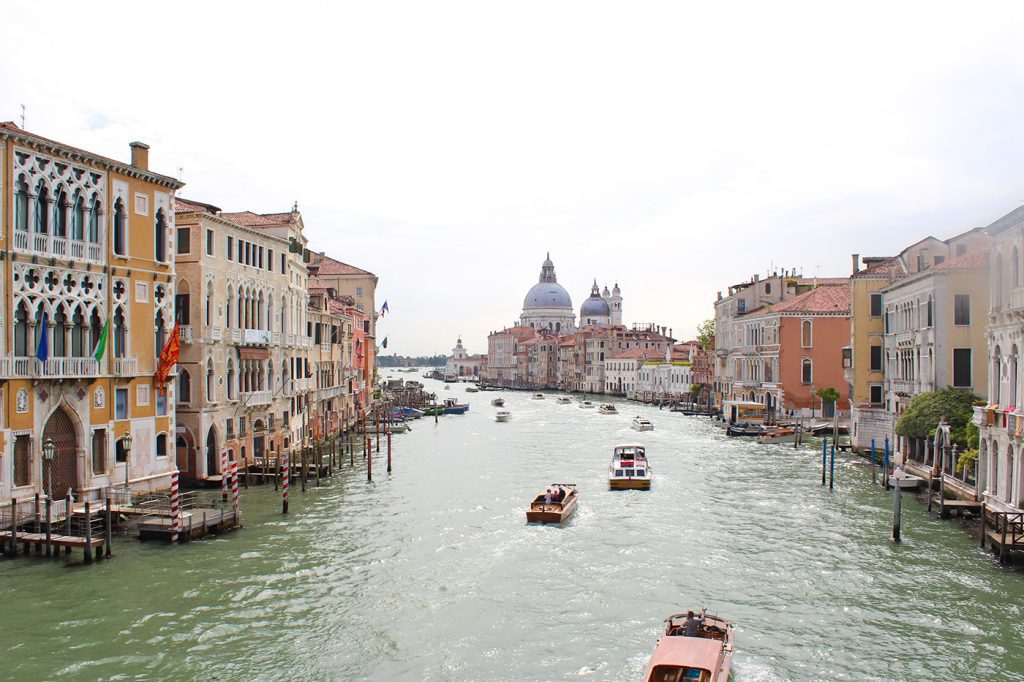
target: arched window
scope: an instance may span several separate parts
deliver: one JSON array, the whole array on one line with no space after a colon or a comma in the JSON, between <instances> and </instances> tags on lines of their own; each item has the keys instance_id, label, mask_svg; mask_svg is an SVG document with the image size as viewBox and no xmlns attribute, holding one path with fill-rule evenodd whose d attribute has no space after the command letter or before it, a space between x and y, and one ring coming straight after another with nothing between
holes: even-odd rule
<instances>
[{"instance_id":1,"label":"arched window","mask_svg":"<svg viewBox=\"0 0 1024 682\"><path fill-rule=\"evenodd\" d=\"M810 348L812 345L812 320L803 320L801 324L801 345L805 348Z\"/></svg>"},{"instance_id":2,"label":"arched window","mask_svg":"<svg viewBox=\"0 0 1024 682\"><path fill-rule=\"evenodd\" d=\"M52 226L53 224L53 233L55 237L65 238L67 235L67 211L68 205L66 192L62 187L58 187L54 195L52 211L53 215Z\"/></svg>"},{"instance_id":3,"label":"arched window","mask_svg":"<svg viewBox=\"0 0 1024 682\"><path fill-rule=\"evenodd\" d=\"M15 228L22 231L28 231L28 226L29 203L28 201L28 186L23 174L17 181L15 191Z\"/></svg>"},{"instance_id":4,"label":"arched window","mask_svg":"<svg viewBox=\"0 0 1024 682\"><path fill-rule=\"evenodd\" d=\"M163 433L156 436L156 457L160 458L163 457L167 457L168 453L167 448L167 435Z\"/></svg>"},{"instance_id":5,"label":"arched window","mask_svg":"<svg viewBox=\"0 0 1024 682\"><path fill-rule=\"evenodd\" d=\"M37 306L34 314L35 328L35 333L32 347L30 350L30 355L35 355L40 343L43 334L48 333L47 324L44 324L43 315L44 317L44 305L40 302Z\"/></svg>"},{"instance_id":6,"label":"arched window","mask_svg":"<svg viewBox=\"0 0 1024 682\"><path fill-rule=\"evenodd\" d=\"M206 375L206 387L207 401L211 403L216 402L215 393L215 380L212 360L208 359Z\"/></svg>"},{"instance_id":7,"label":"arched window","mask_svg":"<svg viewBox=\"0 0 1024 682\"><path fill-rule=\"evenodd\" d=\"M34 231L38 234L49 234L49 218L47 210L49 201L49 193L45 183L41 180L36 187L36 192L37 196L36 203L34 221Z\"/></svg>"},{"instance_id":8,"label":"arched window","mask_svg":"<svg viewBox=\"0 0 1024 682\"><path fill-rule=\"evenodd\" d=\"M100 217L102 210L101 202L94 196L90 208L88 219L88 241L93 244L99 244L101 231L100 228Z\"/></svg>"},{"instance_id":9,"label":"arched window","mask_svg":"<svg viewBox=\"0 0 1024 682\"><path fill-rule=\"evenodd\" d=\"M212 286L208 286L205 298L205 323L208 327L212 325Z\"/></svg>"},{"instance_id":10,"label":"arched window","mask_svg":"<svg viewBox=\"0 0 1024 682\"><path fill-rule=\"evenodd\" d=\"M231 285L229 285L227 290L226 303L226 312L225 323L227 328L231 328L233 324L233 319L232 315L234 294L233 296L233 289Z\"/></svg>"},{"instance_id":11,"label":"arched window","mask_svg":"<svg viewBox=\"0 0 1024 682\"><path fill-rule=\"evenodd\" d=\"M22 357L26 357L30 355L29 344L29 317L27 305L24 301L18 303L15 314L14 329L14 346L15 356Z\"/></svg>"},{"instance_id":12,"label":"arched window","mask_svg":"<svg viewBox=\"0 0 1024 682\"><path fill-rule=\"evenodd\" d=\"M154 351L156 360L158 361L166 342L166 328L162 311L158 312L155 320L154 337Z\"/></svg>"},{"instance_id":13,"label":"arched window","mask_svg":"<svg viewBox=\"0 0 1024 682\"><path fill-rule=\"evenodd\" d=\"M229 400L233 400L237 399L236 388L236 381L233 360L229 359L227 365L227 396Z\"/></svg>"},{"instance_id":14,"label":"arched window","mask_svg":"<svg viewBox=\"0 0 1024 682\"><path fill-rule=\"evenodd\" d=\"M67 353L66 336L68 319L63 305L58 305L54 313L53 318L54 327L53 330L53 341L50 354L54 357L65 357Z\"/></svg>"},{"instance_id":15,"label":"arched window","mask_svg":"<svg viewBox=\"0 0 1024 682\"><path fill-rule=\"evenodd\" d=\"M1018 388L1017 384L1018 362L1018 348L1015 343L1011 348L1010 354L1007 359L1008 369L1008 382L1009 396L1008 405L1017 406Z\"/></svg>"},{"instance_id":16,"label":"arched window","mask_svg":"<svg viewBox=\"0 0 1024 682\"><path fill-rule=\"evenodd\" d=\"M1003 266L1001 254L996 254L994 267L993 269L994 285L992 289L992 308L995 310L1001 310L1002 292L1004 286L1003 277Z\"/></svg>"},{"instance_id":17,"label":"arched window","mask_svg":"<svg viewBox=\"0 0 1024 682\"><path fill-rule=\"evenodd\" d=\"M165 217L163 208L160 208L156 214L154 229L154 250L155 260L161 262L166 261L167 229Z\"/></svg>"},{"instance_id":18,"label":"arched window","mask_svg":"<svg viewBox=\"0 0 1024 682\"><path fill-rule=\"evenodd\" d=\"M812 360L806 357L802 362L801 380L803 384L811 384L813 380L812 369Z\"/></svg>"},{"instance_id":19,"label":"arched window","mask_svg":"<svg viewBox=\"0 0 1024 682\"><path fill-rule=\"evenodd\" d=\"M114 222L113 226L114 234L114 252L119 255L127 255L127 250L126 218L124 205L120 197L115 201L114 210Z\"/></svg>"},{"instance_id":20,"label":"arched window","mask_svg":"<svg viewBox=\"0 0 1024 682\"><path fill-rule=\"evenodd\" d=\"M180 369L178 377L178 386L177 397L179 402L184 403L191 403L191 380L189 372L184 369Z\"/></svg>"},{"instance_id":21,"label":"arched window","mask_svg":"<svg viewBox=\"0 0 1024 682\"><path fill-rule=\"evenodd\" d=\"M926 321L926 327L933 327L933 300L930 294L927 302Z\"/></svg>"},{"instance_id":22,"label":"arched window","mask_svg":"<svg viewBox=\"0 0 1024 682\"><path fill-rule=\"evenodd\" d=\"M80 241L84 240L85 212L85 205L81 194L76 192L72 203L71 220L71 238Z\"/></svg>"},{"instance_id":23,"label":"arched window","mask_svg":"<svg viewBox=\"0 0 1024 682\"><path fill-rule=\"evenodd\" d=\"M88 342L86 344L86 348L89 355L93 355L96 351L102 332L104 324L99 315L98 310L94 307L89 318L89 328L90 334Z\"/></svg>"},{"instance_id":24,"label":"arched window","mask_svg":"<svg viewBox=\"0 0 1024 682\"><path fill-rule=\"evenodd\" d=\"M121 358L126 357L127 347L127 332L126 321L123 306L118 306L115 310L113 325L114 339L114 357Z\"/></svg>"}]
</instances>

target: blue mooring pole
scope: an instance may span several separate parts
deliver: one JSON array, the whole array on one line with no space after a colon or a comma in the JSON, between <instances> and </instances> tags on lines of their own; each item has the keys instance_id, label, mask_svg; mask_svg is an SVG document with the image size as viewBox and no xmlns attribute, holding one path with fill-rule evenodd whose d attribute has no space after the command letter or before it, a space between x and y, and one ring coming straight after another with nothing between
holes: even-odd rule
<instances>
[{"instance_id":1,"label":"blue mooring pole","mask_svg":"<svg viewBox=\"0 0 1024 682\"><path fill-rule=\"evenodd\" d=\"M884 486L887 491L889 488L889 477L888 473L889 467L889 438L885 437L884 453L883 474L884 482Z\"/></svg>"},{"instance_id":2,"label":"blue mooring pole","mask_svg":"<svg viewBox=\"0 0 1024 682\"><path fill-rule=\"evenodd\" d=\"M872 481L873 485L876 481L876 477L875 464L876 463L875 456L875 440L876 439L872 438L871 443L871 455L872 477Z\"/></svg>"},{"instance_id":3,"label":"blue mooring pole","mask_svg":"<svg viewBox=\"0 0 1024 682\"><path fill-rule=\"evenodd\" d=\"M831 446L831 451L829 470L829 489L832 490L834 486L834 468L835 454L836 446L834 440Z\"/></svg>"},{"instance_id":4,"label":"blue mooring pole","mask_svg":"<svg viewBox=\"0 0 1024 682\"><path fill-rule=\"evenodd\" d=\"M826 482L826 465L828 445L828 441L827 437L823 440L822 463L822 472L821 485L824 486Z\"/></svg>"}]
</instances>

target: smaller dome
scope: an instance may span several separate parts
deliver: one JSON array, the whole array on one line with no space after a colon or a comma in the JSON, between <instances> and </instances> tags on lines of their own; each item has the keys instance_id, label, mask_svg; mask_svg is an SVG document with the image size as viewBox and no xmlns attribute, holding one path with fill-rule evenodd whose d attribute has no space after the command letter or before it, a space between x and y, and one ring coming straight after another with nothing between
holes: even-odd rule
<instances>
[{"instance_id":1,"label":"smaller dome","mask_svg":"<svg viewBox=\"0 0 1024 682\"><path fill-rule=\"evenodd\" d=\"M608 302L598 295L593 295L583 302L581 309L581 317L606 317L610 316L610 308Z\"/></svg>"}]
</instances>

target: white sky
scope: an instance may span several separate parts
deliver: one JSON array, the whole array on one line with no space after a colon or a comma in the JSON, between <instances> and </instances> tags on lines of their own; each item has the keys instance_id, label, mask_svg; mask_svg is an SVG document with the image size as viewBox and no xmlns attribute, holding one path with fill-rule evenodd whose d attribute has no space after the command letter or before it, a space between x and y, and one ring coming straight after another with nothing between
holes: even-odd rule
<instances>
[{"instance_id":1,"label":"white sky","mask_svg":"<svg viewBox=\"0 0 1024 682\"><path fill-rule=\"evenodd\" d=\"M379 274L378 305L388 299L391 314L379 325L392 353L448 352L460 332L470 352L486 351L486 333L515 321L547 250L578 311L593 279L623 288L625 322L656 321L686 338L709 316L716 292L774 264L828 276L848 274L851 254L887 255L929 233L942 239L998 218L1024 201L1024 64L1019 33L1024 3L732 3L546 2L189 3L5 3L0 13L0 119L18 122L23 102L29 131L127 161L131 139L151 144L150 168L186 180L183 196L234 210L285 211L298 199L313 248Z\"/></svg>"}]
</instances>

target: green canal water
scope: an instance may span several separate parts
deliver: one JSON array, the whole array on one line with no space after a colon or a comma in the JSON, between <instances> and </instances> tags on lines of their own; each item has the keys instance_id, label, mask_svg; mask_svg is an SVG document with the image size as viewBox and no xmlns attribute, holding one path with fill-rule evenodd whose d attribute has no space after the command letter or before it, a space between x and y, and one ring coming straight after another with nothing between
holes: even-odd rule
<instances>
[{"instance_id":1,"label":"green canal water","mask_svg":"<svg viewBox=\"0 0 1024 682\"><path fill-rule=\"evenodd\" d=\"M0 679L638 680L643 673L665 615L706 606L737 624L733 680L1021 680L1024 676L1024 575L1003 568L952 522L935 520L912 500L905 505L902 546L890 543L891 498L870 484L870 468L849 457L836 461L837 490L820 487L820 450L767 446L727 437L707 421L622 402L617 417L505 391L512 422L495 423L490 392L467 394L455 387L438 393L466 398L472 405L466 416L415 421L412 432L395 437L395 471L386 475L383 456L375 462L375 483L366 483L362 457L320 488L302 493L293 485L291 514L284 517L272 486L242 492L245 529L178 548L120 538L113 560L94 565L20 558L0 562ZM647 445L656 480L650 492L606 490L607 465L614 443L640 440ZM582 498L576 517L562 528L526 526L523 507L552 481L578 483ZM629 425L636 413L652 418L657 429L638 435Z\"/></svg>"}]
</instances>

